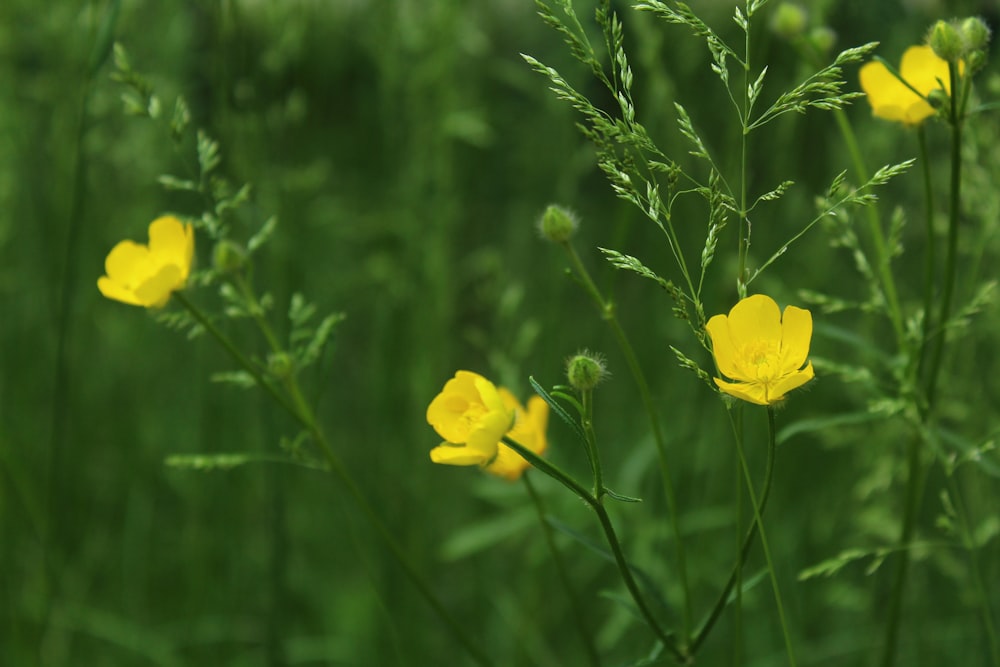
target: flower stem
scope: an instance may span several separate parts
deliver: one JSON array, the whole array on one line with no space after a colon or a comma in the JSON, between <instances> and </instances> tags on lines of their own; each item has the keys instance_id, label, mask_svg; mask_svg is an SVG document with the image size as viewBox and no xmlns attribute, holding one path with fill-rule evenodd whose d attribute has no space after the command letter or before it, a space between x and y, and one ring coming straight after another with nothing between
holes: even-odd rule
<instances>
[{"instance_id":1,"label":"flower stem","mask_svg":"<svg viewBox=\"0 0 1000 667\"><path fill-rule=\"evenodd\" d=\"M175 292L174 296L211 335L219 342L235 361L247 371L261 387L285 409L313 438L330 469L339 479L388 548L390 552L418 591L449 628L471 657L482 667L489 667L493 664L475 641L468 637L464 628L455 620L410 561L402 547L395 538L336 454L319 425L303 396L294 375L290 375L285 384L291 402L270 382L265 378L254 364L248 360L209 319L180 292ZM276 343L275 337L264 335Z\"/></svg>"},{"instance_id":2,"label":"flower stem","mask_svg":"<svg viewBox=\"0 0 1000 667\"><path fill-rule=\"evenodd\" d=\"M963 545L968 552L973 585L978 601L990 649L992 667L1000 667L1000 643L997 636L997 627L989 600L988 590L982 577L977 553L978 547L970 525L961 492L956 479L953 475L948 475L947 480L950 495L960 522Z\"/></svg>"},{"instance_id":3,"label":"flower stem","mask_svg":"<svg viewBox=\"0 0 1000 667\"><path fill-rule=\"evenodd\" d=\"M583 614L583 608L579 598L568 574L564 560L555 542L551 527L546 519L546 512L540 496L531 481L530 471L526 471L522 479L535 508L546 542L561 582L570 600L576 625L583 643L591 667L600 667L601 663L599 655L593 641L593 634L588 628L586 620Z\"/></svg>"},{"instance_id":4,"label":"flower stem","mask_svg":"<svg viewBox=\"0 0 1000 667\"><path fill-rule=\"evenodd\" d=\"M951 142L951 160L949 222L945 263L943 278L944 282L937 323L938 327L929 371L926 398L929 410L934 403L946 335L947 324L951 313L951 305L955 282L961 188L961 151L963 118L964 110L959 107L959 97L966 97L959 94L957 65L950 62L949 67L952 94L950 98L951 105L950 122L952 131Z\"/></svg>"},{"instance_id":5,"label":"flower stem","mask_svg":"<svg viewBox=\"0 0 1000 667\"><path fill-rule=\"evenodd\" d=\"M729 412L730 420L736 435L737 451L742 469L744 478L751 501L754 513L754 522L759 531L761 545L767 564L783 636L786 651L791 667L796 667L796 661L792 645L779 586L765 530L762 521L763 501L765 497L761 495L761 502L758 501L746 459L741 435L737 429L731 410ZM776 432L774 410L773 406L767 406L768 430L768 457L773 461L776 444L775 436Z\"/></svg>"},{"instance_id":6,"label":"flower stem","mask_svg":"<svg viewBox=\"0 0 1000 667\"><path fill-rule=\"evenodd\" d=\"M764 484L760 499L759 511L755 513L755 517L743 540L738 553L737 561L726 584L708 617L693 639L690 648L690 653L695 654L700 646L707 637L716 622L727 605L734 587L741 578L741 573L756 535L759 527L758 516L762 516L768 501L772 485L775 455L775 440L773 423L769 422L769 441Z\"/></svg>"},{"instance_id":7,"label":"flower stem","mask_svg":"<svg viewBox=\"0 0 1000 667\"><path fill-rule=\"evenodd\" d=\"M503 436L503 442L513 449L534 467L557 481L572 491L596 513L621 576L640 614L653 632L675 659L683 664L690 664L689 654L678 647L671 634L665 632L649 607L634 577L627 561L613 525L601 498L591 493L578 482L554 464L538 455L507 436Z\"/></svg>"},{"instance_id":8,"label":"flower stem","mask_svg":"<svg viewBox=\"0 0 1000 667\"><path fill-rule=\"evenodd\" d=\"M932 180L929 156L924 125L918 126L918 137L923 174L925 197L926 236L925 241L925 268L923 318L920 347L918 351L918 358L914 376L919 379L923 370L930 333L933 329L933 318L932 313L934 302L935 250L934 217L934 204Z\"/></svg>"},{"instance_id":9,"label":"flower stem","mask_svg":"<svg viewBox=\"0 0 1000 667\"><path fill-rule=\"evenodd\" d=\"M908 460L908 475L906 491L906 503L899 542L898 562L887 614L886 632L881 664L886 667L894 664L904 591L910 563L910 549L917 516L923 495L926 476L921 462L919 440L915 439L909 443Z\"/></svg>"},{"instance_id":10,"label":"flower stem","mask_svg":"<svg viewBox=\"0 0 1000 667\"><path fill-rule=\"evenodd\" d=\"M648 382L632 346L617 318L614 304L602 296L573 246L569 242L562 244L568 255L572 270L598 308L602 317L610 326L637 388L652 431L657 449L659 468L667 504L675 550L675 559L683 595L684 638L690 638L693 626L693 617L684 546L680 530L676 491L668 465L665 438L658 414L654 406Z\"/></svg>"}]
</instances>

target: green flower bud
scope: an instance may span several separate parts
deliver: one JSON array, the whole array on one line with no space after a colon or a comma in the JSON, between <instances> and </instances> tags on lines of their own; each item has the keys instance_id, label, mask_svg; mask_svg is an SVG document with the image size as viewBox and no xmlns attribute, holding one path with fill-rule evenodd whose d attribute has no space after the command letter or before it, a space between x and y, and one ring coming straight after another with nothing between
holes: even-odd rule
<instances>
[{"instance_id":1,"label":"green flower bud","mask_svg":"<svg viewBox=\"0 0 1000 667\"><path fill-rule=\"evenodd\" d=\"M819 26L810 31L808 38L816 50L820 53L825 54L829 54L836 42L837 38L836 32L828 26Z\"/></svg>"},{"instance_id":2,"label":"green flower bud","mask_svg":"<svg viewBox=\"0 0 1000 667\"><path fill-rule=\"evenodd\" d=\"M965 62L968 67L970 72L976 72L986 64L986 53L982 50L975 50L968 54L969 55L965 58Z\"/></svg>"},{"instance_id":3,"label":"green flower bud","mask_svg":"<svg viewBox=\"0 0 1000 667\"><path fill-rule=\"evenodd\" d=\"M770 26L775 33L784 38L790 40L794 39L802 35L807 27L808 17L806 10L802 6L792 3L786 2L779 5L772 18Z\"/></svg>"},{"instance_id":4,"label":"green flower bud","mask_svg":"<svg viewBox=\"0 0 1000 667\"><path fill-rule=\"evenodd\" d=\"M571 357L567 362L567 378L570 385L578 391L582 392L594 389L608 374L603 356L587 351L583 351Z\"/></svg>"},{"instance_id":5,"label":"green flower bud","mask_svg":"<svg viewBox=\"0 0 1000 667\"><path fill-rule=\"evenodd\" d=\"M543 237L555 243L565 243L574 235L579 225L576 216L565 208L555 205L549 205L540 219L538 226Z\"/></svg>"},{"instance_id":6,"label":"green flower bud","mask_svg":"<svg viewBox=\"0 0 1000 667\"><path fill-rule=\"evenodd\" d=\"M213 250L213 265L215 269L221 273L227 273L237 271L245 264L247 257L246 251L238 244L227 239L222 239L215 246Z\"/></svg>"},{"instance_id":7,"label":"green flower bud","mask_svg":"<svg viewBox=\"0 0 1000 667\"><path fill-rule=\"evenodd\" d=\"M983 50L987 47L990 39L990 30L986 23L979 17L971 17L963 20L960 26L960 31L967 50L971 52Z\"/></svg>"},{"instance_id":8,"label":"green flower bud","mask_svg":"<svg viewBox=\"0 0 1000 667\"><path fill-rule=\"evenodd\" d=\"M936 88L930 91L927 96L928 102L934 109L939 109L943 108L947 105L949 98L949 94L940 88Z\"/></svg>"},{"instance_id":9,"label":"green flower bud","mask_svg":"<svg viewBox=\"0 0 1000 667\"><path fill-rule=\"evenodd\" d=\"M964 54L965 46L963 37L953 24L939 19L932 27L928 36L928 43L939 58L951 62L959 60Z\"/></svg>"}]
</instances>

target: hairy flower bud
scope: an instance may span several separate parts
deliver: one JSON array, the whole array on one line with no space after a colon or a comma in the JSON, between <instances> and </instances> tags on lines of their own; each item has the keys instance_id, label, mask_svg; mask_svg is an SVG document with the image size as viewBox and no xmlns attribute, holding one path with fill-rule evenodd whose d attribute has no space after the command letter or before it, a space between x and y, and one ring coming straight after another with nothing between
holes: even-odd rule
<instances>
[{"instance_id":1,"label":"hairy flower bud","mask_svg":"<svg viewBox=\"0 0 1000 667\"><path fill-rule=\"evenodd\" d=\"M608 374L603 356L586 351L583 351L571 357L567 362L567 378L570 385L575 389L582 392L593 390Z\"/></svg>"},{"instance_id":2,"label":"hairy flower bud","mask_svg":"<svg viewBox=\"0 0 1000 667\"><path fill-rule=\"evenodd\" d=\"M965 44L966 49L970 52L984 50L988 45L990 38L990 30L987 24L979 17L969 17L962 21L960 27L961 36Z\"/></svg>"},{"instance_id":3,"label":"hairy flower bud","mask_svg":"<svg viewBox=\"0 0 1000 667\"><path fill-rule=\"evenodd\" d=\"M953 24L940 19L932 27L928 36L928 44L939 58L951 62L955 62L963 56L965 49L965 45L963 37Z\"/></svg>"},{"instance_id":4,"label":"hairy flower bud","mask_svg":"<svg viewBox=\"0 0 1000 667\"><path fill-rule=\"evenodd\" d=\"M543 237L555 243L565 243L574 235L579 225L577 218L573 213L564 208L557 205L548 205L539 222L539 229Z\"/></svg>"}]
</instances>

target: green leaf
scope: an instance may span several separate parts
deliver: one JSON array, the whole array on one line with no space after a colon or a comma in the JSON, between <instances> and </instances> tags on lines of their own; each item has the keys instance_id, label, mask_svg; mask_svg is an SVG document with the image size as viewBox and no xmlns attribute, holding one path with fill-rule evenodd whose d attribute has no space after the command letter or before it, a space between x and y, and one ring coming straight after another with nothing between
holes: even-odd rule
<instances>
[{"instance_id":1,"label":"green leaf","mask_svg":"<svg viewBox=\"0 0 1000 667\"><path fill-rule=\"evenodd\" d=\"M529 382L535 392L547 403L554 413L568 425L582 442L586 443L587 439L582 427L558 402L537 383L534 378L529 376Z\"/></svg>"}]
</instances>

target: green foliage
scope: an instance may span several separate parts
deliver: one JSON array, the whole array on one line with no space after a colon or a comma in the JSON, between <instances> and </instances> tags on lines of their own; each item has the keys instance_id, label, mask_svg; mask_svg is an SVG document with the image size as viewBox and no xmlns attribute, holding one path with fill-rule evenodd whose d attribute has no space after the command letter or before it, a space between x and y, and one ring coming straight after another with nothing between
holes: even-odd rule
<instances>
[{"instance_id":1,"label":"green foliage","mask_svg":"<svg viewBox=\"0 0 1000 667\"><path fill-rule=\"evenodd\" d=\"M50 3L0 2L1 79L10 95L0 96L0 361L0 665L370 665L477 664L436 617L298 415L314 413L340 462L419 574L496 666L589 664L574 618L578 610L603 665L677 665L677 657L650 631L623 581L591 507L537 470L529 471L578 602L566 593L532 504L521 485L427 462L438 437L426 426L426 403L455 368L472 368L551 405L547 459L578 480L599 460L609 511L642 596L678 645L705 625L717 600L722 614L698 649L697 664L782 664L782 633L759 536L752 540L738 584L724 592L754 515L732 443L738 424L756 495L765 464L763 416L720 401L705 324L747 291L813 309L815 379L777 410L777 463L764 525L789 619L787 632L800 661L872 662L885 640L886 602L904 553L909 563L895 664L995 666L984 609L1000 612L1000 564L997 263L1000 259L1000 132L993 116L996 61L978 44L961 141L961 218L953 305L940 310L949 217L949 125L942 116L924 125L930 159L919 154L916 132L871 117L857 84L857 66L878 54L893 62L936 21L982 10L970 3L896 10L813 2L802 38L790 43L766 31L778 3L590 2L489 3L413 2ZM108 250L168 211L197 226L197 258L185 297L207 315L202 321L178 302L148 313L103 299L94 286ZM531 223L551 200L568 203L582 221L571 239L604 304L596 309L562 273L564 256L535 237ZM584 348L603 350L611 375L587 401L559 383L566 355ZM659 416L670 490L664 486L657 437L629 364L634 360L648 382L648 401ZM910 477L923 484L909 540L900 539ZM820 28L839 34L841 50L821 55L805 37ZM927 250L937 250L930 299L924 293ZM215 329L244 354L244 366L216 344ZM856 166L843 126L855 132L864 168ZM628 333L635 359L621 349L613 321ZM926 164L935 195L928 207L920 177ZM676 543L687 548L685 591Z\"/></svg>"}]
</instances>

